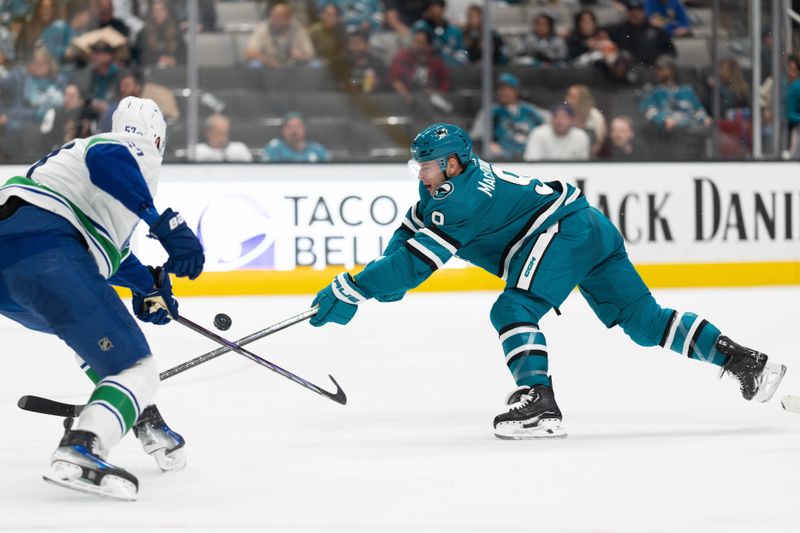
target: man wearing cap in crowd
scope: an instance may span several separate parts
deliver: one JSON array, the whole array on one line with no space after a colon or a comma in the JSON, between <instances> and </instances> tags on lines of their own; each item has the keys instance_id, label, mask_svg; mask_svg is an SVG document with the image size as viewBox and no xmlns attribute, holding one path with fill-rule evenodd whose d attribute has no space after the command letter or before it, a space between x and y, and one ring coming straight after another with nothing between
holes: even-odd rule
<instances>
[{"instance_id":1,"label":"man wearing cap in crowd","mask_svg":"<svg viewBox=\"0 0 800 533\"><path fill-rule=\"evenodd\" d=\"M675 59L670 56L661 56L656 61L656 76L659 82L644 94L640 103L640 107L645 119L659 130L667 132L678 131L691 134L704 135L707 129L711 124L711 119L693 89L690 85L679 85L677 81Z\"/></svg>"},{"instance_id":2,"label":"man wearing cap in crowd","mask_svg":"<svg viewBox=\"0 0 800 533\"><path fill-rule=\"evenodd\" d=\"M116 99L120 74L120 70L114 62L115 48L107 42L102 40L94 43L91 47L89 66L74 72L73 81L81 88L81 92L91 100L91 108L98 117L107 111L111 103Z\"/></svg>"},{"instance_id":3,"label":"man wearing cap in crowd","mask_svg":"<svg viewBox=\"0 0 800 533\"><path fill-rule=\"evenodd\" d=\"M549 120L549 113L533 104L520 99L521 82L514 74L506 72L501 74L498 78L496 96L496 102L491 109L492 131L492 140L488 148L487 157L498 159L520 159L524 153L527 141L531 131ZM483 108L476 117L470 132L471 139L482 139L487 114Z\"/></svg>"},{"instance_id":4,"label":"man wearing cap in crowd","mask_svg":"<svg viewBox=\"0 0 800 533\"><path fill-rule=\"evenodd\" d=\"M550 160L585 160L590 158L590 139L587 133L581 129L574 126L574 111L569 104L560 104L553 109L550 124L544 124L534 129L528 139L523 159L527 161Z\"/></svg>"},{"instance_id":5,"label":"man wearing cap in crowd","mask_svg":"<svg viewBox=\"0 0 800 533\"><path fill-rule=\"evenodd\" d=\"M628 20L615 25L608 28L609 37L620 49L629 52L632 56L635 64L652 65L659 56L666 54L675 56L676 52L670 37L666 31L653 25L648 21L643 0L626 0Z\"/></svg>"},{"instance_id":6,"label":"man wearing cap in crowd","mask_svg":"<svg viewBox=\"0 0 800 533\"><path fill-rule=\"evenodd\" d=\"M273 138L262 150L262 160L270 162L304 162L308 163L325 162L330 160L330 155L326 148L320 144L306 139L306 128L302 114L295 112L290 112L285 116L280 138Z\"/></svg>"}]
</instances>

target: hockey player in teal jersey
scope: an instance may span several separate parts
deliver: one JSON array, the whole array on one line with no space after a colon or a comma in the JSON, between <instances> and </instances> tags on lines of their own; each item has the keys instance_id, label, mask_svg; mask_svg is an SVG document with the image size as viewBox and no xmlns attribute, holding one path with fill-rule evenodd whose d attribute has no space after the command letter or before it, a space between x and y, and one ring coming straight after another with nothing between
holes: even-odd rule
<instances>
[{"instance_id":1,"label":"hockey player in teal jersey","mask_svg":"<svg viewBox=\"0 0 800 533\"><path fill-rule=\"evenodd\" d=\"M507 284L490 311L490 319L498 333L506 363L517 385L506 400L508 410L496 416L493 427L498 438L517 439L566 436L561 413L554 398L553 383L548 373L548 348L538 322L550 309L558 309L575 286L607 328L619 325L637 345L666 347L686 357L712 363L737 380L744 399L770 400L785 373L786 366L768 361L767 355L739 345L722 335L715 325L692 313L663 308L659 306L629 260L621 234L602 213L590 205L578 187L562 181L543 182L498 168L474 156L470 138L459 126L435 123L421 131L411 143L412 164L419 179L420 201L412 206L387 246L384 255L355 276L343 272L317 294L313 304L320 307L310 322L317 327L330 322L345 324L352 319L360 303L372 297L380 301L398 301L406 291L419 285L454 255L501 277Z\"/></svg>"}]
</instances>

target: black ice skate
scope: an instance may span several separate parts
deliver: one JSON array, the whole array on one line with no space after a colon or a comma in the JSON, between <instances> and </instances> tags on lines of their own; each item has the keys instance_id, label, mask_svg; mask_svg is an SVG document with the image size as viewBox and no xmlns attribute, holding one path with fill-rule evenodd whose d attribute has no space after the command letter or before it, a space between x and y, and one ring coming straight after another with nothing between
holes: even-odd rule
<instances>
[{"instance_id":1,"label":"black ice skate","mask_svg":"<svg viewBox=\"0 0 800 533\"><path fill-rule=\"evenodd\" d=\"M78 430L67 430L58 447L51 457L49 471L42 476L47 482L86 493L119 500L135 501L138 490L138 479L125 470L110 464L102 457L96 436L93 432Z\"/></svg>"},{"instance_id":2,"label":"black ice skate","mask_svg":"<svg viewBox=\"0 0 800 533\"><path fill-rule=\"evenodd\" d=\"M567 434L562 425L562 414L555 401L552 387L541 385L531 387L520 387L513 391L506 400L506 404L510 406L509 411L498 415L494 420L495 435L499 438L506 439L565 438Z\"/></svg>"},{"instance_id":3,"label":"black ice skate","mask_svg":"<svg viewBox=\"0 0 800 533\"><path fill-rule=\"evenodd\" d=\"M173 431L166 423L155 405L150 405L144 409L132 429L134 434L139 440L145 452L154 458L159 468L165 472L182 470L186 465L186 457L183 448L185 441L181 435Z\"/></svg>"},{"instance_id":4,"label":"black ice skate","mask_svg":"<svg viewBox=\"0 0 800 533\"><path fill-rule=\"evenodd\" d=\"M729 357L720 372L720 377L726 373L738 381L742 396L748 401L754 399L760 402L767 402L774 394L786 371L786 366L779 363L770 363L766 354L741 346L724 336L720 336L716 344L716 350Z\"/></svg>"}]
</instances>

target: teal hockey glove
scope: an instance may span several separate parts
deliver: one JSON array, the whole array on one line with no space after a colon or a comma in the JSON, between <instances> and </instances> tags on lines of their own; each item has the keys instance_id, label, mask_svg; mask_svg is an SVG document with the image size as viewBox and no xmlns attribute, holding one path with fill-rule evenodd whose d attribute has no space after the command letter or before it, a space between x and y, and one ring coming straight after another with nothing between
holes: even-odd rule
<instances>
[{"instance_id":1,"label":"teal hockey glove","mask_svg":"<svg viewBox=\"0 0 800 533\"><path fill-rule=\"evenodd\" d=\"M310 320L311 325L317 327L324 325L330 322L345 325L352 319L357 310L357 305L367 299L366 295L359 289L349 273L342 273L337 276L330 285L319 291L311 306L318 306L318 312Z\"/></svg>"}]
</instances>

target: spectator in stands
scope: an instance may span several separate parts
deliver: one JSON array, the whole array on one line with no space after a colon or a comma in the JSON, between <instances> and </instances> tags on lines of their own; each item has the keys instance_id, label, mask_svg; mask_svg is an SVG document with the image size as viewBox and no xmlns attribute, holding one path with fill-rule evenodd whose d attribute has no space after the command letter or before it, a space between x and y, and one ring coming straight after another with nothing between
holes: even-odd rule
<instances>
[{"instance_id":1,"label":"spectator in stands","mask_svg":"<svg viewBox=\"0 0 800 533\"><path fill-rule=\"evenodd\" d=\"M787 66L786 70L788 86L785 99L786 115L791 138L790 149L794 160L797 159L800 151L800 128L797 127L800 125L800 56L796 54L790 54L787 59Z\"/></svg>"},{"instance_id":2,"label":"spectator in stands","mask_svg":"<svg viewBox=\"0 0 800 533\"><path fill-rule=\"evenodd\" d=\"M0 14L5 14L12 23L23 20L30 16L34 7L34 3L28 0L5 0L0 3Z\"/></svg>"},{"instance_id":3,"label":"spectator in stands","mask_svg":"<svg viewBox=\"0 0 800 533\"><path fill-rule=\"evenodd\" d=\"M53 22L42 31L41 40L50 53L62 66L73 62L80 52L70 45L72 39L86 32L91 22L91 12L89 0L68 0L66 4L66 19L60 19Z\"/></svg>"},{"instance_id":4,"label":"spectator in stands","mask_svg":"<svg viewBox=\"0 0 800 533\"><path fill-rule=\"evenodd\" d=\"M575 112L575 118L574 125L579 128L584 130L589 136L591 143L591 151L592 155L597 156L604 145L607 133L607 127L605 117L595 106L594 98L590 90L587 86L580 84L569 86L566 93L565 102L570 105Z\"/></svg>"},{"instance_id":5,"label":"spectator in stands","mask_svg":"<svg viewBox=\"0 0 800 533\"><path fill-rule=\"evenodd\" d=\"M368 93L383 90L387 83L388 69L382 58L370 50L367 33L363 31L355 31L348 36L348 53L345 83L346 90Z\"/></svg>"},{"instance_id":6,"label":"spectator in stands","mask_svg":"<svg viewBox=\"0 0 800 533\"><path fill-rule=\"evenodd\" d=\"M74 72L73 80L81 87L81 91L91 102L92 109L98 116L102 116L117 96L117 88L120 69L114 62L114 48L106 42L98 41L91 48L89 66Z\"/></svg>"},{"instance_id":7,"label":"spectator in stands","mask_svg":"<svg viewBox=\"0 0 800 533\"><path fill-rule=\"evenodd\" d=\"M573 28L566 41L568 52L568 59L575 67L583 67L592 65L599 62L606 63L612 62L616 58L617 47L609 38L607 32L599 28L595 14L590 10L582 10L575 15Z\"/></svg>"},{"instance_id":8,"label":"spectator in stands","mask_svg":"<svg viewBox=\"0 0 800 533\"><path fill-rule=\"evenodd\" d=\"M411 46L407 49L401 50L393 60L390 71L390 79L393 89L400 94L410 103L413 99L413 93L422 92L431 97L436 94L447 92L449 88L449 76L443 60L434 53L431 42L431 35L425 30L416 30L413 34L414 38Z\"/></svg>"},{"instance_id":9,"label":"spectator in stands","mask_svg":"<svg viewBox=\"0 0 800 533\"><path fill-rule=\"evenodd\" d=\"M546 13L539 13L533 17L532 22L533 31L525 37L523 56L525 62L530 61L538 65L556 65L564 63L568 56L567 47L564 39L555 33L555 21L552 16Z\"/></svg>"},{"instance_id":10,"label":"spectator in stands","mask_svg":"<svg viewBox=\"0 0 800 533\"><path fill-rule=\"evenodd\" d=\"M574 110L567 104L561 104L553 109L551 123L538 126L532 131L528 139L523 159L527 161L550 160L587 160L590 156L590 138L582 129L574 127Z\"/></svg>"},{"instance_id":11,"label":"spectator in stands","mask_svg":"<svg viewBox=\"0 0 800 533\"><path fill-rule=\"evenodd\" d=\"M463 28L464 42L466 52L468 57L469 63L474 64L480 63L483 53L482 47L483 43L482 29L483 21L483 9L480 5L474 4L469 6L467 11L466 22ZM509 60L509 52L502 38L498 32L492 29L492 37L493 65L505 65Z\"/></svg>"},{"instance_id":12,"label":"spectator in stands","mask_svg":"<svg viewBox=\"0 0 800 533\"><path fill-rule=\"evenodd\" d=\"M720 60L718 69L720 80L720 112L721 116L727 119L732 118L731 113L735 114L738 110L751 107L751 96L750 85L745 78L740 65L735 58L731 57ZM709 79L709 84L713 90L713 77Z\"/></svg>"},{"instance_id":13,"label":"spectator in stands","mask_svg":"<svg viewBox=\"0 0 800 533\"><path fill-rule=\"evenodd\" d=\"M30 19L23 23L17 38L15 52L17 60L26 61L31 58L43 30L57 19L61 18L61 7L57 0L38 0L31 16Z\"/></svg>"},{"instance_id":14,"label":"spectator in stands","mask_svg":"<svg viewBox=\"0 0 800 533\"><path fill-rule=\"evenodd\" d=\"M42 125L42 131L45 149L55 149L76 138L88 137L94 132L93 124L95 119L90 108L80 92L80 88L73 83L65 85L63 92L63 106L55 109L51 121L44 121Z\"/></svg>"},{"instance_id":15,"label":"spectator in stands","mask_svg":"<svg viewBox=\"0 0 800 533\"><path fill-rule=\"evenodd\" d=\"M676 55L675 49L668 33L662 29L654 26L647 20L642 0L627 0L627 10L628 20L608 28L609 37L619 48L628 52L632 55L635 64L653 65L658 57L665 55Z\"/></svg>"},{"instance_id":16,"label":"spectator in stands","mask_svg":"<svg viewBox=\"0 0 800 533\"><path fill-rule=\"evenodd\" d=\"M611 142L608 157L615 160L646 160L648 157L646 146L636 136L632 118L623 115L614 118L611 122L610 133L609 137Z\"/></svg>"},{"instance_id":17,"label":"spectator in stands","mask_svg":"<svg viewBox=\"0 0 800 533\"><path fill-rule=\"evenodd\" d=\"M206 142L198 144L195 149L195 161L202 162L251 162L253 158L249 149L244 143L236 141L230 141L230 120L222 114L213 114L206 119L204 131Z\"/></svg>"},{"instance_id":18,"label":"spectator in stands","mask_svg":"<svg viewBox=\"0 0 800 533\"><path fill-rule=\"evenodd\" d=\"M131 28L120 18L115 16L112 0L94 0L95 22L93 26L96 30L107 27L111 27L125 37L130 39L131 33Z\"/></svg>"},{"instance_id":19,"label":"spectator in stands","mask_svg":"<svg viewBox=\"0 0 800 533\"><path fill-rule=\"evenodd\" d=\"M281 138L272 139L263 149L262 160L272 162L305 162L312 163L330 161L330 154L320 143L306 140L306 127L302 115L293 112L286 115L281 132Z\"/></svg>"},{"instance_id":20,"label":"spectator in stands","mask_svg":"<svg viewBox=\"0 0 800 533\"><path fill-rule=\"evenodd\" d=\"M320 59L325 60L330 65L338 67L343 60L346 48L346 33L344 25L342 23L340 7L335 3L329 2L320 10L320 20L309 28L309 33L316 55Z\"/></svg>"},{"instance_id":21,"label":"spectator in stands","mask_svg":"<svg viewBox=\"0 0 800 533\"><path fill-rule=\"evenodd\" d=\"M144 28L139 32L136 47L139 64L145 67L169 68L185 62L186 56L185 41L176 21L164 0L153 0L150 6L150 10Z\"/></svg>"},{"instance_id":22,"label":"spectator in stands","mask_svg":"<svg viewBox=\"0 0 800 533\"><path fill-rule=\"evenodd\" d=\"M109 105L107 109L102 115L98 124L98 132L111 132L113 114L116 110L120 100L129 96L142 97L145 83L145 79L143 71L136 69L131 69L120 73L115 101Z\"/></svg>"},{"instance_id":23,"label":"spectator in stands","mask_svg":"<svg viewBox=\"0 0 800 533\"><path fill-rule=\"evenodd\" d=\"M682 37L691 35L691 22L682 0L645 0L645 9L646 15L652 25L665 30L671 37Z\"/></svg>"},{"instance_id":24,"label":"spectator in stands","mask_svg":"<svg viewBox=\"0 0 800 533\"><path fill-rule=\"evenodd\" d=\"M5 104L5 147L8 153L14 155L20 154L23 148L30 150L31 146L23 146L22 135L27 126L36 125L37 129L48 112L63 105L63 78L59 76L57 64L44 47L36 48L26 64L15 67L6 78L0 80L0 94ZM42 147L36 147L37 151Z\"/></svg>"},{"instance_id":25,"label":"spectator in stands","mask_svg":"<svg viewBox=\"0 0 800 533\"><path fill-rule=\"evenodd\" d=\"M659 130L668 132L678 131L683 133L703 135L711 124L711 120L691 86L677 84L675 60L670 56L662 56L656 62L656 76L659 83L645 93L640 104L640 108L645 118Z\"/></svg>"},{"instance_id":26,"label":"spectator in stands","mask_svg":"<svg viewBox=\"0 0 800 533\"><path fill-rule=\"evenodd\" d=\"M293 65L305 65L315 58L313 45L306 29L293 19L290 7L285 4L275 4L269 12L267 20L259 25L249 39L244 57L253 66L265 66L275 68Z\"/></svg>"},{"instance_id":27,"label":"spectator in stands","mask_svg":"<svg viewBox=\"0 0 800 533\"><path fill-rule=\"evenodd\" d=\"M450 24L444 15L446 4L445 0L428 0L422 19L415 22L412 28L413 31L426 31L432 38L431 42L434 52L438 54L448 66L457 66L466 64L468 59L464 43L464 38L460 28Z\"/></svg>"},{"instance_id":28,"label":"spectator in stands","mask_svg":"<svg viewBox=\"0 0 800 533\"><path fill-rule=\"evenodd\" d=\"M345 28L348 33L359 30L369 32L381 30L385 20L383 3L379 0L316 0L321 19L324 11L328 5L336 5L339 10Z\"/></svg>"},{"instance_id":29,"label":"spectator in stands","mask_svg":"<svg viewBox=\"0 0 800 533\"><path fill-rule=\"evenodd\" d=\"M520 159L524 154L528 138L532 130L546 122L545 114L536 105L520 100L520 80L511 73L503 73L498 78L496 97L496 103L491 107L492 140L485 151L488 158L503 159ZM474 140L482 139L485 125L487 119L485 110L482 109L476 118L470 131L470 137Z\"/></svg>"},{"instance_id":30,"label":"spectator in stands","mask_svg":"<svg viewBox=\"0 0 800 533\"><path fill-rule=\"evenodd\" d=\"M129 96L152 99L158 104L168 125L180 118L180 114L175 97L171 90L159 84L147 82L143 71L138 68L132 68L120 73L115 101L110 105L100 118L97 126L98 132L106 132L111 131L113 113L117 108L120 101Z\"/></svg>"}]
</instances>

